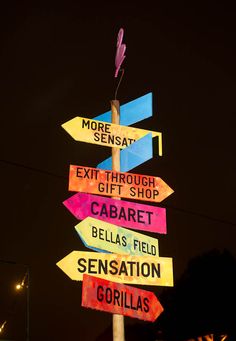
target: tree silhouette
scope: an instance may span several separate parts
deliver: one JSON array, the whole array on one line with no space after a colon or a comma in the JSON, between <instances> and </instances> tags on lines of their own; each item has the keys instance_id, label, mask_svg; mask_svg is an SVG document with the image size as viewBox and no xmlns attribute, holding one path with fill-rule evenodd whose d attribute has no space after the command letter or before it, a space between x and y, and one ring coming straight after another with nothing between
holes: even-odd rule
<instances>
[{"instance_id":1,"label":"tree silhouette","mask_svg":"<svg viewBox=\"0 0 236 341\"><path fill-rule=\"evenodd\" d=\"M236 287L236 259L225 249L222 253L218 250L212 250L204 254L191 260L184 274L176 284L171 294L169 290L165 290L160 300L164 306L165 310L157 321L156 324L157 329L162 329L166 341L184 341L189 339L198 340L197 337L206 335L209 340L219 341L223 339L223 335L229 335L224 341L235 340L236 330L234 309L235 311L236 297L235 293Z\"/></svg>"},{"instance_id":2,"label":"tree silhouette","mask_svg":"<svg viewBox=\"0 0 236 341\"><path fill-rule=\"evenodd\" d=\"M191 260L186 270L173 288L166 288L159 298L164 308L164 312L159 316L155 323L138 323L125 326L125 337L126 341L196 341L236 341L235 311L236 303L236 259L227 251L212 250ZM112 328L111 326L95 340L98 341L112 341Z\"/></svg>"}]
</instances>

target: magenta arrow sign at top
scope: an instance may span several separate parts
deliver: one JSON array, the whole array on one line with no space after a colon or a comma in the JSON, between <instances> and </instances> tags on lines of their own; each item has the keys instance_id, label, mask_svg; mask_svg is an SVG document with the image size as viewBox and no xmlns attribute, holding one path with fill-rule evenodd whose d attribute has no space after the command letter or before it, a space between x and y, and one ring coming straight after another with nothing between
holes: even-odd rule
<instances>
[{"instance_id":1,"label":"magenta arrow sign at top","mask_svg":"<svg viewBox=\"0 0 236 341\"><path fill-rule=\"evenodd\" d=\"M98 219L106 221L117 225L139 230L141 230L166 234L166 210L164 208L120 200L79 192L67 199L63 203L68 209L77 219L82 220L89 216Z\"/></svg>"}]
</instances>

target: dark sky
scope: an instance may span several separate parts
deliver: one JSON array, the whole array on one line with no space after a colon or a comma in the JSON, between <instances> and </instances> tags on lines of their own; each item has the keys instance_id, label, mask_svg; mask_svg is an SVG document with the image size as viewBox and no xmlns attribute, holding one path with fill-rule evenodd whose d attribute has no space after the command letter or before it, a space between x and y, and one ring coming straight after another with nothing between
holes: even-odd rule
<instances>
[{"instance_id":1,"label":"dark sky","mask_svg":"<svg viewBox=\"0 0 236 341\"><path fill-rule=\"evenodd\" d=\"M8 1L1 4L0 36L1 46L0 108L1 116L1 223L0 258L30 265L31 272L30 293L30 332L32 341L73 340L94 341L111 324L111 314L81 308L81 284L71 280L54 264L73 250L86 250L73 228L77 221L63 206L62 202L71 195L67 189L69 163L93 167L110 155L111 149L73 141L60 125L76 115L91 118L108 110L115 91L114 64L116 39L120 26L125 30L124 41L127 46L124 77L118 95L121 105L149 92L153 92L154 117L138 123L137 127L163 132L163 158L156 157L134 169L135 173L159 176L176 191L159 206L167 208L167 235L159 236L160 256L173 257L175 283L180 279L190 260L214 249L221 251L226 250L236 257L235 180L236 168L235 155L235 10L231 2L207 1L202 6L197 2L145 2L139 5L135 2L86 2L40 2ZM1 264L0 289L0 323L7 319L4 337L22 341L25 336L25 321L26 297L17 295L13 288L14 281L24 276L25 269L22 265ZM143 287L161 295L163 287ZM138 322L126 317L126 326ZM174 289L169 289L170 296Z\"/></svg>"}]
</instances>

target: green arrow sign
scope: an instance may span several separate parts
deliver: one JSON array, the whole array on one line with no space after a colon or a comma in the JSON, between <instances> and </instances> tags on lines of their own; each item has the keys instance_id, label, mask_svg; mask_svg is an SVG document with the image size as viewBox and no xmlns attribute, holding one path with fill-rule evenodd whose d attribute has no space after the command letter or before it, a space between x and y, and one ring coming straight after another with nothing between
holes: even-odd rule
<instances>
[{"instance_id":1,"label":"green arrow sign","mask_svg":"<svg viewBox=\"0 0 236 341\"><path fill-rule=\"evenodd\" d=\"M95 218L87 217L87 218L78 224L77 224L75 228L85 245L90 248L99 251L106 251L121 254L139 255L148 256L158 256L158 240L154 238L135 232L131 230L120 227Z\"/></svg>"}]
</instances>

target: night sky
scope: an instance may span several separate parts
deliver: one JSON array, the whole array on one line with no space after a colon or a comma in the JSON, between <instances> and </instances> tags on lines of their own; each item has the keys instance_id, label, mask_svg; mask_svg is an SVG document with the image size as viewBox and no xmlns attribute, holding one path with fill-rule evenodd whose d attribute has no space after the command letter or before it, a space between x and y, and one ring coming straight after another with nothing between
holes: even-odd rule
<instances>
[{"instance_id":1,"label":"night sky","mask_svg":"<svg viewBox=\"0 0 236 341\"><path fill-rule=\"evenodd\" d=\"M27 263L30 268L30 341L71 340L108 340L112 315L81 307L81 282L72 281L55 264L73 250L86 250L74 228L78 222L61 203L74 193L68 191L68 172L70 164L94 167L111 154L110 148L75 141L61 128L61 124L76 116L92 118L110 109L110 100L114 98L117 82L114 78L116 39L120 26L125 30L124 38L127 48L124 65L125 73L118 94L121 105L149 92L153 93L153 117L134 125L137 127L163 132L163 157L157 156L134 169L135 173L160 176L175 192L158 206L167 208L167 235L148 235L159 238L160 257L173 257L175 287L171 288L139 286L144 289L153 291L160 299L166 311L162 318L162 325L146 323L126 317L127 341L137 332L148 340L148 331L160 328L176 330L173 316L177 316L180 336L188 314L196 321L194 332L190 327L186 338L199 331L211 331L216 321L203 325L199 316L210 307L226 311L235 299L231 276L235 268L233 264L236 256L235 181L236 167L235 154L235 8L230 2L206 1L203 6L196 2L145 2L139 5L135 2L87 2L53 1L47 2L8 1L1 4L1 75L0 79L1 147L0 159L1 181L1 222L0 259L17 263L0 263L0 324L7 320L2 338L18 341L25 340L26 326L26 293L13 290L15 282L23 279ZM192 303L187 306L181 303L187 300ZM221 325L221 314L217 323Z\"/></svg>"}]
</instances>

